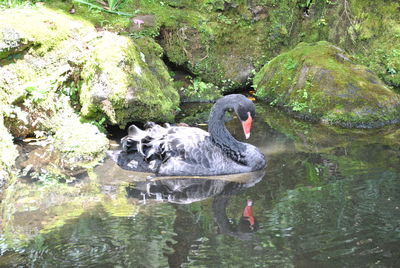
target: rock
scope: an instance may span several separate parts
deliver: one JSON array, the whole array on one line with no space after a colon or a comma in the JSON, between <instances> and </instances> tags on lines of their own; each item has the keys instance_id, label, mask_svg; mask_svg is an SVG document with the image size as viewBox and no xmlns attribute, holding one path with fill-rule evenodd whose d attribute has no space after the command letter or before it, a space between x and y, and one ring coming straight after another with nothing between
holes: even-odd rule
<instances>
[{"instance_id":1,"label":"rock","mask_svg":"<svg viewBox=\"0 0 400 268\"><path fill-rule=\"evenodd\" d=\"M106 117L112 124L116 124L123 128L131 121L169 121L173 119L179 104L179 95L173 86L172 81L164 64L158 56L154 55L159 49L141 52L139 47L129 38L105 31L102 36L93 42L93 49L90 57L83 66L81 74L84 82L81 89L80 100L82 107L81 112L82 116L95 120L101 120ZM147 46L158 46L155 42L148 39Z\"/></svg>"},{"instance_id":2,"label":"rock","mask_svg":"<svg viewBox=\"0 0 400 268\"><path fill-rule=\"evenodd\" d=\"M8 181L11 175L11 168L14 164L15 160L17 156L17 151L15 146L13 143L13 138L5 127L4 125L3 118L2 114L3 112L0 104L0 196L4 186Z\"/></svg>"},{"instance_id":3,"label":"rock","mask_svg":"<svg viewBox=\"0 0 400 268\"><path fill-rule=\"evenodd\" d=\"M58 130L55 136L54 146L57 152L59 152L59 156L56 162L58 162L61 169L70 171L75 169L84 168L91 168L104 158L105 151L109 148L109 143L105 134L101 133L94 125L87 123L82 123L77 120L68 120L66 119Z\"/></svg>"},{"instance_id":4,"label":"rock","mask_svg":"<svg viewBox=\"0 0 400 268\"><path fill-rule=\"evenodd\" d=\"M172 81L164 64L161 60L162 50L154 41L143 39L143 50L129 38L106 31L98 32L90 23L41 7L33 9L13 9L14 12L0 11L0 56L4 57L0 71L0 103L1 111L4 116L4 129L2 120L0 126L0 135L7 138L7 142L1 143L0 152L7 151L1 157L9 157L11 161L0 159L0 167L13 165L16 155L12 149L12 138L8 131L15 137L21 138L32 136L47 138L49 144L42 150L33 152L43 158L27 157L36 164L35 171L70 175L78 169L93 167L103 158L108 147L108 139L98 128L104 123L115 124L123 128L128 122L154 120L172 120L179 103L179 95L172 85Z\"/></svg>"},{"instance_id":5,"label":"rock","mask_svg":"<svg viewBox=\"0 0 400 268\"><path fill-rule=\"evenodd\" d=\"M211 83L219 87L221 92L230 92L238 88L242 88L246 86L255 68L256 55L259 51L260 47L257 42L247 39L255 35L247 30L241 30L234 26L230 26L227 31L226 25L215 26L215 31L222 31L216 36L211 36L206 34L191 26L184 26L180 28L164 28L161 32L161 44L164 49L169 60L175 64L182 66L198 77L206 83ZM224 32L229 31L229 33Z\"/></svg>"},{"instance_id":6,"label":"rock","mask_svg":"<svg viewBox=\"0 0 400 268\"><path fill-rule=\"evenodd\" d=\"M143 52L131 39L107 31L97 32L93 25L44 8L35 9L15 9L12 16L6 12L0 12L0 25L9 32L14 32L13 36L24 38L29 41L23 55L11 64L5 64L0 71L0 88L5 94L0 96L15 114L24 115L19 119L25 124L7 124L14 127L13 134L19 136L25 136L37 130L43 130L47 127L40 122L42 118L36 115L32 115L26 104L28 99L33 103L46 102L46 97L57 91L57 94L66 95L75 101L74 105L86 120L96 120L111 124L118 124L122 129L128 122L153 120L157 121L172 120L179 103L179 96L173 85L167 70L160 58L159 47L154 41L148 46L155 47L154 51ZM43 115L49 113L50 106L43 105L44 110L35 112ZM2 35L0 40L0 44L12 43ZM8 117L7 121L14 122L17 117ZM14 129L19 126L25 125L19 130Z\"/></svg>"},{"instance_id":7,"label":"rock","mask_svg":"<svg viewBox=\"0 0 400 268\"><path fill-rule=\"evenodd\" d=\"M2 25L0 29L0 59L6 58L9 55L23 50L30 45L31 45L31 42L25 38L20 35L15 29L6 27L7 26Z\"/></svg>"},{"instance_id":8,"label":"rock","mask_svg":"<svg viewBox=\"0 0 400 268\"><path fill-rule=\"evenodd\" d=\"M249 9L252 14L253 20L256 21L262 20L266 18L267 18L267 11L265 7L261 6L253 6L255 7L250 6Z\"/></svg>"},{"instance_id":9,"label":"rock","mask_svg":"<svg viewBox=\"0 0 400 268\"><path fill-rule=\"evenodd\" d=\"M81 123L79 117L69 104L69 99L65 96L59 96L49 93L45 100L37 103L33 103L27 98L21 106L23 110L18 110L25 115L15 115L13 121L8 117L8 128L12 131L15 136L24 137L22 134L33 133L37 136L49 136L43 145L30 152L27 157L28 159L21 164L21 168L26 168L30 166L31 170L38 173L50 171L56 174L60 174L73 175L85 168L91 168L104 158L107 149L109 144L105 134L101 133L96 126L88 123Z\"/></svg>"},{"instance_id":10,"label":"rock","mask_svg":"<svg viewBox=\"0 0 400 268\"><path fill-rule=\"evenodd\" d=\"M388 124L400 122L400 95L390 89L372 72L365 67L354 63L351 57L339 48L325 41L311 44L301 43L292 50L282 54L272 60L261 69L254 79L254 83L257 90L256 94L258 98L269 102L286 110L296 117L329 124L339 125L345 127L365 128L378 127Z\"/></svg>"},{"instance_id":11,"label":"rock","mask_svg":"<svg viewBox=\"0 0 400 268\"><path fill-rule=\"evenodd\" d=\"M280 1L279 3L255 1L162 1L167 5L180 7L173 9L156 8L152 10L157 17L157 24L162 25L159 38L169 60L194 74L204 82L210 82L220 87L222 91L227 92L247 86L247 80L237 74L243 70L259 70L264 63L284 51L291 49L300 42L316 42L322 40L327 40L355 54L362 63L375 72L386 83L400 90L400 42L398 42L400 31L399 20L393 19L398 17L398 3L385 1L364 1L360 0L348 1L301 1L294 5L291 1ZM252 78L252 73L244 72L248 77ZM179 6L170 3L180 2Z\"/></svg>"}]
</instances>

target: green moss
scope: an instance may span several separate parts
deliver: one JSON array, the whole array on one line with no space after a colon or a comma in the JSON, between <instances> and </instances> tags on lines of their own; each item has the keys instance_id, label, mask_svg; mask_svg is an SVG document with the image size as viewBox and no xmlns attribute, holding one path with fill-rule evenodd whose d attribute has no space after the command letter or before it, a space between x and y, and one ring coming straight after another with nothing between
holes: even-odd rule
<instances>
[{"instance_id":1,"label":"green moss","mask_svg":"<svg viewBox=\"0 0 400 268\"><path fill-rule=\"evenodd\" d=\"M82 70L82 76L84 83L81 90L80 99L82 106L81 112L84 117L95 120L101 120L105 113L110 122L124 127L128 122L153 120L164 121L172 121L179 102L179 96L173 87L171 79L165 66L158 57L159 50L149 52L148 48L143 52L128 38L110 33L106 33L99 39L93 42L94 49ZM152 41L148 40L148 44L157 47Z\"/></svg>"},{"instance_id":2,"label":"green moss","mask_svg":"<svg viewBox=\"0 0 400 268\"><path fill-rule=\"evenodd\" d=\"M108 140L104 134L99 132L99 130L93 125L87 123L81 124L77 118L74 120L64 118L61 127L56 130L54 147L60 151L62 161L62 165L71 169L78 167L91 168L104 158L105 152L109 147Z\"/></svg>"},{"instance_id":3,"label":"green moss","mask_svg":"<svg viewBox=\"0 0 400 268\"><path fill-rule=\"evenodd\" d=\"M265 24L261 22L251 23L251 14L244 3L239 1L230 3L233 8L227 8L219 11L220 7L211 8L212 4L204 3L191 14L197 21L195 24L188 20L169 26L165 25L165 29L162 33L163 37L162 44L170 61L179 65L183 65L202 80L217 85L221 91L226 92L241 86L245 85L254 68L254 62L269 52L262 44L263 39L258 38L265 34ZM191 7L187 7L184 12L191 11Z\"/></svg>"},{"instance_id":4,"label":"green moss","mask_svg":"<svg viewBox=\"0 0 400 268\"><path fill-rule=\"evenodd\" d=\"M67 16L63 16L60 12L56 17L50 9L42 8L35 9L29 8L24 9L6 10L0 13L0 24L4 28L11 28L17 31L26 42L31 42L36 55L41 55L54 48L61 42L75 35L83 34L88 32L87 23L83 21L71 21ZM18 19L15 19L15 14L18 13Z\"/></svg>"},{"instance_id":5,"label":"green moss","mask_svg":"<svg viewBox=\"0 0 400 268\"><path fill-rule=\"evenodd\" d=\"M400 66L398 58L399 44L399 36L400 22L398 18L398 3L391 1L386 1L356 0L354 1L329 1L332 3L327 3L327 1L314 1L310 9L311 16L301 21L299 31L303 32L302 36L299 35L291 37L295 44L299 41L315 42L321 40L327 40L355 54L358 59L376 73L385 82L399 89L400 73L399 75ZM317 25L320 20L324 18L326 26Z\"/></svg>"},{"instance_id":6,"label":"green moss","mask_svg":"<svg viewBox=\"0 0 400 268\"><path fill-rule=\"evenodd\" d=\"M19 103L29 94L41 92L53 91L67 80L76 67L73 67L67 63L69 61L78 64L81 56L81 44L70 40L81 38L93 29L87 23L73 20L71 20L66 16L44 8L36 9L14 9L11 13L4 11L0 12L0 17L1 25L10 29L18 35L22 41L22 48L30 48L14 55L15 57L10 61L3 61L0 76L0 87L6 94L5 100L7 104L15 103Z\"/></svg>"},{"instance_id":7,"label":"green moss","mask_svg":"<svg viewBox=\"0 0 400 268\"><path fill-rule=\"evenodd\" d=\"M131 33L136 39L145 36L155 37L160 33L164 37L163 44L167 55L172 62L183 65L206 82L212 82L227 91L246 84L246 80L238 79L238 73L243 72L245 78L249 73L242 70L254 68L257 70L269 60L281 52L291 48L302 41L311 42L326 40L355 53L360 60L378 74L387 83L398 88L400 83L398 53L400 49L398 42L400 29L396 2L362 0L348 1L307 1L287 0L283 1L267 0L246 2L238 0L226 1L155 1L143 0L139 1L124 1L120 6L120 11L145 14L155 14L156 22L154 26ZM88 21L97 27L103 27L119 32L126 32L130 22L129 17L91 10L85 5L76 4L75 18ZM45 5L66 13L72 5L68 2L56 1L46 1ZM254 12L261 7L263 10ZM230 58L233 53L235 57Z\"/></svg>"},{"instance_id":8,"label":"green moss","mask_svg":"<svg viewBox=\"0 0 400 268\"><path fill-rule=\"evenodd\" d=\"M78 20L85 21L90 24L94 26L104 28L108 30L117 31L125 31L129 25L130 21L130 16L124 16L90 8L90 6L80 3L74 2L75 10L73 17ZM57 11L64 14L69 15L69 11L72 6L71 2L65 1L51 0L49 1L45 1L45 6L49 8ZM130 14L134 14L137 12L133 1L122 1L122 5L120 5L119 10Z\"/></svg>"},{"instance_id":9,"label":"green moss","mask_svg":"<svg viewBox=\"0 0 400 268\"><path fill-rule=\"evenodd\" d=\"M261 69L254 79L255 86L257 90L256 95L260 98L268 101L273 105L277 105L291 111L298 117L346 126L355 125L359 126L380 125L385 123L396 122L400 113L399 109L400 97L389 89L370 71L366 67L354 64L351 57L342 50L325 41L312 44L301 43L294 49L280 55L272 60Z\"/></svg>"}]
</instances>

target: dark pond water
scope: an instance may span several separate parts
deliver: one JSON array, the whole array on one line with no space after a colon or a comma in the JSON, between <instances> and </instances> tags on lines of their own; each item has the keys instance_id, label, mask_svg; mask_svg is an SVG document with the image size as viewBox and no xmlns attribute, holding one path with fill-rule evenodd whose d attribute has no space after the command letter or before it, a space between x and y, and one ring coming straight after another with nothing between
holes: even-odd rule
<instances>
[{"instance_id":1,"label":"dark pond water","mask_svg":"<svg viewBox=\"0 0 400 268\"><path fill-rule=\"evenodd\" d=\"M68 218L63 224L40 233L18 250L8 251L3 241L3 255L0 259L0 267L202 267L400 267L400 128L395 126L377 130L348 130L311 124L291 119L279 112L263 106L258 106L258 114L249 142L259 147L267 156L268 164L263 171L247 174L209 178L157 178L150 181L146 179L147 174L125 173L108 160L95 170L102 193L111 193L123 185L123 198L136 208L129 214L111 213L105 202L92 206L77 216ZM242 138L240 126L235 119L227 124L234 136ZM243 214L248 200L252 200L253 225Z\"/></svg>"}]
</instances>

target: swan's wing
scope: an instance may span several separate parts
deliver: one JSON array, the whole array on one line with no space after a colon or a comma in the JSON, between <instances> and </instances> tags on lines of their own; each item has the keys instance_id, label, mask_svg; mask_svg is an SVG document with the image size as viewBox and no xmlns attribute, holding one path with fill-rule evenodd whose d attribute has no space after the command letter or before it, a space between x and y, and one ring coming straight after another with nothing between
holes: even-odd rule
<instances>
[{"instance_id":1,"label":"swan's wing","mask_svg":"<svg viewBox=\"0 0 400 268\"><path fill-rule=\"evenodd\" d=\"M265 161L263 156L253 145L247 145L244 157L247 159L252 159L252 165L245 165L230 158L228 154L212 142L208 132L198 128L171 126L162 127L153 123L149 125L148 129L142 130L134 126L129 128L129 134L121 140L123 149L118 158L118 165L125 166L131 170L143 170L147 172L153 172L162 175L197 175L201 176L227 174L249 172L254 170L263 168Z\"/></svg>"},{"instance_id":2,"label":"swan's wing","mask_svg":"<svg viewBox=\"0 0 400 268\"><path fill-rule=\"evenodd\" d=\"M152 155L158 149L152 147L157 145L152 141L161 141L168 131L169 130L153 123L149 123L148 126L150 127L145 130L142 130L135 125L131 125L128 130L128 135L121 139L122 150L128 153L133 153L137 152L143 156L148 157ZM148 151L152 149L152 153Z\"/></svg>"},{"instance_id":3,"label":"swan's wing","mask_svg":"<svg viewBox=\"0 0 400 268\"><path fill-rule=\"evenodd\" d=\"M164 136L163 150L167 153L179 154L180 155L186 154L195 148L201 147L208 136L209 138L209 133L201 129L193 127L172 127L168 129L167 135Z\"/></svg>"},{"instance_id":4,"label":"swan's wing","mask_svg":"<svg viewBox=\"0 0 400 268\"><path fill-rule=\"evenodd\" d=\"M206 167L208 164L207 157L202 155L210 150L204 148L204 145L209 136L208 132L198 128L190 127L172 127L168 125L165 128L153 123L148 125L149 129L142 130L132 124L128 131L128 135L121 140L123 152L128 155L132 153L135 154L139 154L145 162L149 163L155 160L160 161L161 165L174 166L174 168L181 165L180 169L185 170L185 165L199 164L204 163ZM186 170L190 170L188 167Z\"/></svg>"},{"instance_id":5,"label":"swan's wing","mask_svg":"<svg viewBox=\"0 0 400 268\"><path fill-rule=\"evenodd\" d=\"M167 136L164 149L165 156L164 161L161 165L158 173L162 175L210 175L219 174L229 163L226 162L226 158L221 149L216 146L212 143L208 132L207 132L198 128L176 127L172 127Z\"/></svg>"}]
</instances>

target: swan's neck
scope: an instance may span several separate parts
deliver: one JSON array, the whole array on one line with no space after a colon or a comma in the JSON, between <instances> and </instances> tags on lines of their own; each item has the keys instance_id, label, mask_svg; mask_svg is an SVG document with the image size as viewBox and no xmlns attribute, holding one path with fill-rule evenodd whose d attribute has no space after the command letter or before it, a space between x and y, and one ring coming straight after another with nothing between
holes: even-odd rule
<instances>
[{"instance_id":1,"label":"swan's neck","mask_svg":"<svg viewBox=\"0 0 400 268\"><path fill-rule=\"evenodd\" d=\"M232 102L221 102L215 104L210 115L209 122L208 130L213 143L214 143L224 151L228 156L234 160L239 162L243 162L243 153L246 149L246 145L238 141L232 136L226 128L224 124L225 120L225 112L230 109L234 108Z\"/></svg>"}]
</instances>

